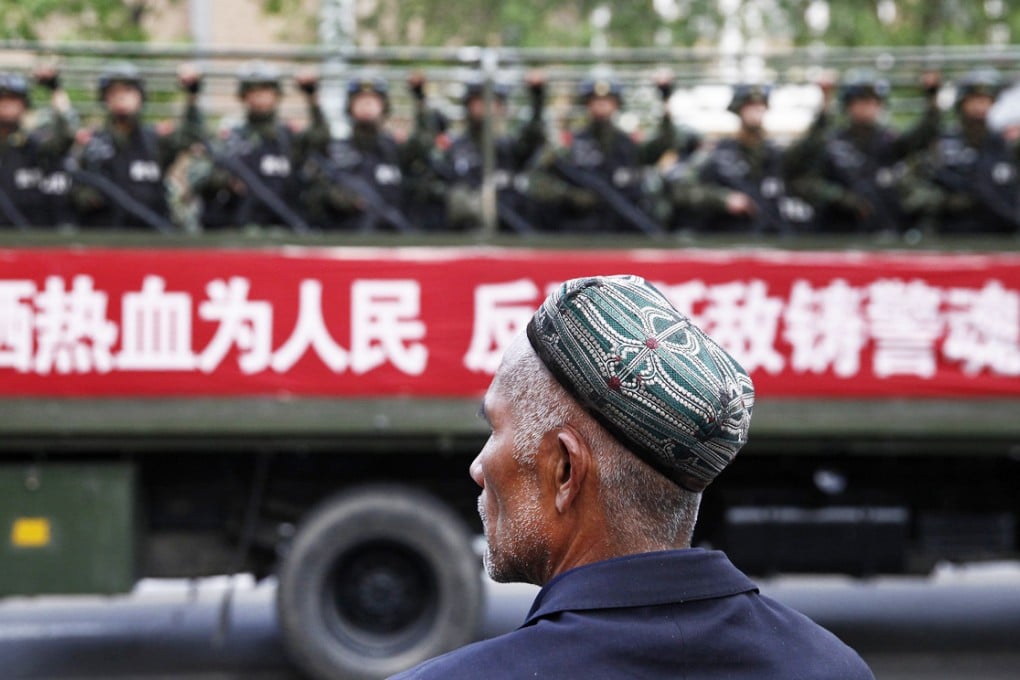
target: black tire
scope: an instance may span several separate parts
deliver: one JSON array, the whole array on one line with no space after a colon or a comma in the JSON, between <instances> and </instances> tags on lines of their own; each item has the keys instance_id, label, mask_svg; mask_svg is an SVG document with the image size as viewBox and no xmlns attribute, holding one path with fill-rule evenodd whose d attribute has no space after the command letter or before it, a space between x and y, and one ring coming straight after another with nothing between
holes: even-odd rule
<instances>
[{"instance_id":1,"label":"black tire","mask_svg":"<svg viewBox=\"0 0 1020 680\"><path fill-rule=\"evenodd\" d=\"M476 639L483 597L480 561L472 548L470 533L465 523L441 502L424 492L400 486L380 485L357 488L334 496L310 512L300 526L279 573L277 608L285 645L295 665L318 680L345 678L382 678Z\"/></svg>"}]
</instances>

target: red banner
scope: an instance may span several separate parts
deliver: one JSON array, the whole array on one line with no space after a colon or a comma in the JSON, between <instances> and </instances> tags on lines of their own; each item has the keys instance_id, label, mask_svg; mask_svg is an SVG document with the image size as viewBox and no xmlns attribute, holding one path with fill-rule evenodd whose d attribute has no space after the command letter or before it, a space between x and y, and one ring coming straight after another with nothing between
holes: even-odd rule
<instances>
[{"instance_id":1,"label":"red banner","mask_svg":"<svg viewBox=\"0 0 1020 680\"><path fill-rule=\"evenodd\" d=\"M750 370L760 395L852 397L1020 396L1020 255L980 255L691 250L579 251L445 248L341 249L282 248L274 250L0 249L0 396L197 396L250 395L391 396L396 395L473 396L482 394L506 344L521 330L548 290L562 280L583 275L633 273L652 281Z\"/></svg>"}]
</instances>

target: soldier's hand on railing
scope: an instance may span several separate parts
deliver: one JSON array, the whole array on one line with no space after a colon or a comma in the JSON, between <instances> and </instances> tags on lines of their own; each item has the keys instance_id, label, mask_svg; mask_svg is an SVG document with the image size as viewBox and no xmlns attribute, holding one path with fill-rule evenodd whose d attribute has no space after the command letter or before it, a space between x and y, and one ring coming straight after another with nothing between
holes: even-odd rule
<instances>
[{"instance_id":1,"label":"soldier's hand on railing","mask_svg":"<svg viewBox=\"0 0 1020 680\"><path fill-rule=\"evenodd\" d=\"M33 71L33 80L40 86L52 92L60 88L60 75L59 68L54 64L47 64L35 68Z\"/></svg>"},{"instance_id":2,"label":"soldier's hand on railing","mask_svg":"<svg viewBox=\"0 0 1020 680\"><path fill-rule=\"evenodd\" d=\"M816 82L822 94L822 105L823 109L828 108L832 101L836 91L838 79L835 73L828 71L820 76Z\"/></svg>"},{"instance_id":3,"label":"soldier's hand on railing","mask_svg":"<svg viewBox=\"0 0 1020 680\"><path fill-rule=\"evenodd\" d=\"M425 75L419 71L415 71L410 74L407 79L407 85L408 89L414 98L419 102L424 101L425 97L425 90L424 90L426 79Z\"/></svg>"},{"instance_id":4,"label":"soldier's hand on railing","mask_svg":"<svg viewBox=\"0 0 1020 680\"><path fill-rule=\"evenodd\" d=\"M921 74L920 83L922 91L929 100L934 100L937 96L942 83L941 73L934 71L927 71Z\"/></svg>"},{"instance_id":5,"label":"soldier's hand on railing","mask_svg":"<svg viewBox=\"0 0 1020 680\"><path fill-rule=\"evenodd\" d=\"M50 62L36 67L33 71L33 80L40 86L50 91L51 95L51 107L62 114L67 114L71 109L71 104L69 96L65 91L61 89L60 70L58 64Z\"/></svg>"},{"instance_id":6,"label":"soldier's hand on railing","mask_svg":"<svg viewBox=\"0 0 1020 680\"><path fill-rule=\"evenodd\" d=\"M533 69L526 74L525 79L525 83L529 91L533 97L544 97L547 80L545 73L537 69Z\"/></svg>"},{"instance_id":7,"label":"soldier's hand on railing","mask_svg":"<svg viewBox=\"0 0 1020 680\"><path fill-rule=\"evenodd\" d=\"M197 64L191 63L183 63L178 67L177 72L178 84L181 89L190 96L195 96L199 94L202 88L203 82L203 72Z\"/></svg>"},{"instance_id":8,"label":"soldier's hand on railing","mask_svg":"<svg viewBox=\"0 0 1020 680\"><path fill-rule=\"evenodd\" d=\"M306 97L314 97L317 93L320 80L318 72L313 69L303 69L295 74L294 79L297 87Z\"/></svg>"},{"instance_id":9,"label":"soldier's hand on railing","mask_svg":"<svg viewBox=\"0 0 1020 680\"><path fill-rule=\"evenodd\" d=\"M663 102L668 101L672 95L674 91L673 75L671 71L667 70L660 70L655 77L655 84L658 91Z\"/></svg>"}]
</instances>

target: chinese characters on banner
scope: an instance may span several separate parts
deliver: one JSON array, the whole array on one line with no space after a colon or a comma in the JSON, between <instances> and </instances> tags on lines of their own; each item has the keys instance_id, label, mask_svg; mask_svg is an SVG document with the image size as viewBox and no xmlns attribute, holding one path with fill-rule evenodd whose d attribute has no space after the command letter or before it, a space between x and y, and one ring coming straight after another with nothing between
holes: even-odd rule
<instances>
[{"instance_id":1,"label":"chinese characters on banner","mask_svg":"<svg viewBox=\"0 0 1020 680\"><path fill-rule=\"evenodd\" d=\"M738 358L754 378L762 396L1020 396L1020 256L918 255L701 251L626 252L438 249L392 250L181 251L169 250L6 250L0 258L0 396L397 395L473 396L482 393L506 346L522 330L546 293L566 278L605 273L637 273L655 283L684 312Z\"/></svg>"}]
</instances>

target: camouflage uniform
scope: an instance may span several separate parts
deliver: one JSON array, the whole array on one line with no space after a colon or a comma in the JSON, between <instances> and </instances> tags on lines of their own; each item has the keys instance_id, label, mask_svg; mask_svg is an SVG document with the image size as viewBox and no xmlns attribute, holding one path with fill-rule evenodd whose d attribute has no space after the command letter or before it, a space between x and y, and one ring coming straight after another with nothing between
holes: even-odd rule
<instances>
[{"instance_id":1,"label":"camouflage uniform","mask_svg":"<svg viewBox=\"0 0 1020 680\"><path fill-rule=\"evenodd\" d=\"M565 148L549 149L542 154L528 180L528 198L535 202L537 213L543 218L539 225L544 230L590 233L660 232L663 226L652 215L654 210L644 189L645 168L657 162L666 151L682 148L678 132L667 113L661 118L658 131L654 138L640 145L608 119L591 118L586 126L575 134ZM622 87L613 79L593 77L582 81L578 93L579 102L586 105L594 98L611 98L622 104Z\"/></svg>"},{"instance_id":2,"label":"camouflage uniform","mask_svg":"<svg viewBox=\"0 0 1020 680\"><path fill-rule=\"evenodd\" d=\"M925 89L927 104L924 114L912 128L901 133L874 122L863 123L851 121L836 130L831 129L832 116L826 109L820 113L805 137L787 150L786 171L791 190L812 205L816 212L816 229L820 232L875 231L900 232L906 217L901 207L910 156L925 149L937 137L939 130L939 112L936 102L937 87ZM840 100L845 111L857 99L873 99L884 104L888 95L888 84L867 71L848 73L841 87Z\"/></svg>"},{"instance_id":3,"label":"camouflage uniform","mask_svg":"<svg viewBox=\"0 0 1020 680\"><path fill-rule=\"evenodd\" d=\"M916 201L927 208L928 229L949 234L974 234L978 233L1011 234L1020 232L1020 180L1018 176L1018 148L1009 144L1003 136L989 129L985 119L968 117L964 110L964 102L970 97L987 97L994 101L1001 90L1001 79L996 71L984 69L970 72L958 84L955 106L960 122L940 137L919 171L925 181L925 192L919 191Z\"/></svg>"},{"instance_id":4,"label":"camouflage uniform","mask_svg":"<svg viewBox=\"0 0 1020 680\"><path fill-rule=\"evenodd\" d=\"M12 226L54 226L73 223L74 218L69 199L70 181L63 169L63 161L73 142L73 127L67 115L53 108L48 124L29 132L22 127L22 121L0 121L0 228ZM22 99L27 109L31 104L27 81L22 76L14 74L0 74L0 97ZM55 80L52 89L57 87Z\"/></svg>"},{"instance_id":5,"label":"camouflage uniform","mask_svg":"<svg viewBox=\"0 0 1020 680\"><path fill-rule=\"evenodd\" d=\"M544 85L537 84L530 87L531 111L530 120L515 134L502 135L494 140L494 182L497 193L497 211L500 229L513 232L527 232L533 228L533 217L528 213L527 204L521 191L524 171L546 140L543 117ZM467 113L464 133L454 139L443 155L440 174L446 182L447 210L448 224L455 229L475 228L482 224L483 142L483 121ZM462 100L466 112L473 102L481 100L485 94L483 82L477 81L469 84ZM500 106L505 106L509 90L499 83L492 87L492 96Z\"/></svg>"},{"instance_id":6,"label":"camouflage uniform","mask_svg":"<svg viewBox=\"0 0 1020 680\"><path fill-rule=\"evenodd\" d=\"M351 80L347 90L348 102L347 113L352 119L351 134L343 139L333 139L310 156L302 169L307 185L302 201L313 223L324 229L369 232L378 230L391 231L408 231L432 226L423 223L422 193L415 190L429 169L425 156L434 143L434 135L428 131L428 117L423 105L417 106L415 131L406 143L401 144L382 126L390 108L388 85L384 80L364 74ZM352 105L354 97L374 95L383 99L383 114L378 120L353 120ZM409 214L422 220L411 220Z\"/></svg>"},{"instance_id":7,"label":"camouflage uniform","mask_svg":"<svg viewBox=\"0 0 1020 680\"><path fill-rule=\"evenodd\" d=\"M109 114L103 127L93 133L79 154L78 163L81 171L89 175L96 175L113 183L136 201L165 219L169 218L165 173L178 154L203 137L204 127L201 114L195 106L189 104L184 113L180 126L171 134L161 135L151 126L140 121L140 114L128 117L119 117ZM82 226L122 228L145 228L149 225L102 190L77 180L71 192ZM128 62L109 66L100 76L98 87L99 100L106 102L107 91L117 83L136 88L145 100L145 84L137 68Z\"/></svg>"},{"instance_id":8,"label":"camouflage uniform","mask_svg":"<svg viewBox=\"0 0 1020 680\"><path fill-rule=\"evenodd\" d=\"M309 93L309 128L302 132L296 132L278 120L276 107L266 112L246 111L245 121L231 128L202 156L194 160L188 172L192 193L202 200L201 225L207 229L247 225L279 225L288 222L288 216L282 216L261 197L270 194L285 203L292 200L300 190L299 170L313 147L324 145L329 136L328 125L321 110L311 97L315 90ZM241 100L252 90L265 87L282 94L282 74L273 66L260 61L243 64L238 73L238 96Z\"/></svg>"}]
</instances>

